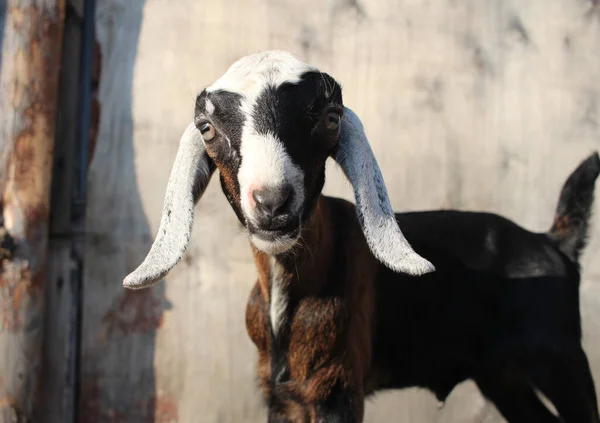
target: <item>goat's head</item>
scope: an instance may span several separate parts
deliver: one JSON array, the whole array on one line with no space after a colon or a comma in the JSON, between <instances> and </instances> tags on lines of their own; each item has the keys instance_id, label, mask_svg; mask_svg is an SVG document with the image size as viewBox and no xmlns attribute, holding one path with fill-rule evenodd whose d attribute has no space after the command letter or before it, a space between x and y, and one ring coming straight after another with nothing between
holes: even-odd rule
<instances>
[{"instance_id":1,"label":"goat's head","mask_svg":"<svg viewBox=\"0 0 600 423\"><path fill-rule=\"evenodd\" d=\"M190 124L181 138L179 151L168 183L161 223L156 240L144 262L123 281L127 288L141 288L159 281L181 258L190 239L194 205L204 191L215 168L219 170L222 189L239 219L246 228L255 247L269 255L285 254L298 240L303 226L309 219L324 184L326 159L331 156L337 161L353 186L357 205L357 214L368 244L376 257L393 270L414 275L433 271L433 266L413 251L398 228L380 171L369 145L360 120L351 110L343 106L341 87L333 78L283 52L269 51L244 57L231 66L223 76L199 94L196 101L194 122Z\"/></svg>"}]
</instances>

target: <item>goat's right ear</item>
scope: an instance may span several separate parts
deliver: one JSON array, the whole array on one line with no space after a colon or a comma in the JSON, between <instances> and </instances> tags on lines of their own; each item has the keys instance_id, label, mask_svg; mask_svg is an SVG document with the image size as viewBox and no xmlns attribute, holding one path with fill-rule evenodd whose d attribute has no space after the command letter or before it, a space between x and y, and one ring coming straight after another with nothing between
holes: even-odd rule
<instances>
[{"instance_id":1,"label":"goat's right ear","mask_svg":"<svg viewBox=\"0 0 600 423\"><path fill-rule=\"evenodd\" d=\"M179 148L168 183L164 201L163 212L157 236L148 254L140 266L123 280L123 284L126 288L137 289L148 287L160 281L178 262L182 257L188 245L191 236L195 205L204 192L215 169L214 164L206 152L200 132L192 122L186 129L181 138Z\"/></svg>"},{"instance_id":2,"label":"goat's right ear","mask_svg":"<svg viewBox=\"0 0 600 423\"><path fill-rule=\"evenodd\" d=\"M368 244L375 257L388 267L397 272L413 275L421 275L435 270L433 265L414 251L400 230L390 203L382 175L367 138L361 121L353 111L346 107L341 125L339 142L333 158L340 166L351 183L354 191L358 219Z\"/></svg>"}]
</instances>

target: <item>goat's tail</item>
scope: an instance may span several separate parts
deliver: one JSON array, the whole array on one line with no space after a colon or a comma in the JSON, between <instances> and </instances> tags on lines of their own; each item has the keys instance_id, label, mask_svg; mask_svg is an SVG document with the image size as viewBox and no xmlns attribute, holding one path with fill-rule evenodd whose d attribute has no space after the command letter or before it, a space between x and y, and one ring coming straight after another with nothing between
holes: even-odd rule
<instances>
[{"instance_id":1,"label":"goat's tail","mask_svg":"<svg viewBox=\"0 0 600 423\"><path fill-rule=\"evenodd\" d=\"M556 242L560 250L570 258L573 262L578 263L582 251L586 244L588 233L588 227L594 199L594 189L596 179L600 173L600 157L596 151L582 162L569 177L562 188L559 199L554 220L548 236Z\"/></svg>"}]
</instances>

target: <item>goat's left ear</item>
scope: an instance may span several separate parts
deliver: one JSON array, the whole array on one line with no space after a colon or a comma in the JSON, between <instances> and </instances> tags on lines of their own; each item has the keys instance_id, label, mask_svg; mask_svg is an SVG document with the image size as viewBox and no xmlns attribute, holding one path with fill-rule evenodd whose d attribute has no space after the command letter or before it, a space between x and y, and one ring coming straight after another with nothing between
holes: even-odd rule
<instances>
[{"instance_id":1,"label":"goat's left ear","mask_svg":"<svg viewBox=\"0 0 600 423\"><path fill-rule=\"evenodd\" d=\"M126 288L137 289L148 287L158 282L176 265L183 255L188 245L191 236L195 204L204 192L215 169L214 164L206 152L200 131L192 123L186 129L181 138L179 148L168 183L164 203L162 216L157 236L148 254L140 266L123 280L123 284Z\"/></svg>"},{"instance_id":2,"label":"goat's left ear","mask_svg":"<svg viewBox=\"0 0 600 423\"><path fill-rule=\"evenodd\" d=\"M339 142L333 158L338 163L353 186L356 204L358 219L369 246L375 257L388 267L397 272L413 275L421 275L435 270L433 265L414 251L400 230L390 203L386 187L379 167L371 149L362 124L357 115L350 108L345 108L341 126Z\"/></svg>"}]
</instances>

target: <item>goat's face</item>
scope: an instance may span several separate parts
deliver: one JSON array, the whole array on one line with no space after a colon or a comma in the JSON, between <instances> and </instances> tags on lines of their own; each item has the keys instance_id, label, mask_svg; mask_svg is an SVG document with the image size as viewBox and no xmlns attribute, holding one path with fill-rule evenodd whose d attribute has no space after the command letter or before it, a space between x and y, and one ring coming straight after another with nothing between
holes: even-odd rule
<instances>
[{"instance_id":1,"label":"goat's face","mask_svg":"<svg viewBox=\"0 0 600 423\"><path fill-rule=\"evenodd\" d=\"M306 222L323 186L326 160L337 144L343 112L343 106L340 85L332 78L296 61L276 63L288 67L270 74L253 62L251 70L244 66L234 69L198 96L196 103L195 124L202 135L207 154L219 170L223 191L240 220L247 228L252 242L259 249L269 254L280 254L293 247L299 236L302 225Z\"/></svg>"},{"instance_id":2,"label":"goat's face","mask_svg":"<svg viewBox=\"0 0 600 423\"><path fill-rule=\"evenodd\" d=\"M181 139L180 147L169 181L159 233L150 252L140 267L124 280L125 287L136 288L147 286L160 280L180 259L187 246L191 232L194 205L205 189L214 170L218 168L223 191L241 222L245 225L256 248L272 255L284 253L296 244L303 224L308 220L323 186L325 177L325 161L332 156L340 165L353 186L357 203L357 214L368 244L376 257L394 270L410 274L422 274L433 270L433 266L414 252L399 230L387 196L387 191L360 121L354 113L343 105L340 85L331 77L283 52L271 51L248 56L233 64L225 74L197 97L194 123L189 125Z\"/></svg>"}]
</instances>

